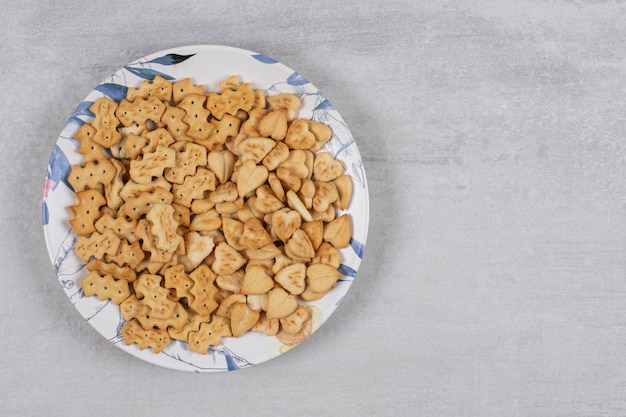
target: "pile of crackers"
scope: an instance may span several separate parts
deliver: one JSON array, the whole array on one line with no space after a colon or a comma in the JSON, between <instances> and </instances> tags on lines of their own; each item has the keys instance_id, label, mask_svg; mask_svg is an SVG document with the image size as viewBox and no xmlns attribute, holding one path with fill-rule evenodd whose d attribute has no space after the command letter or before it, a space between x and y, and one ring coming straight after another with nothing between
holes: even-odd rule
<instances>
[{"instance_id":1,"label":"pile of crackers","mask_svg":"<svg viewBox=\"0 0 626 417\"><path fill-rule=\"evenodd\" d=\"M69 207L70 225L78 236L75 252L87 265L88 275L81 281L85 295L119 304L124 323L121 332L126 342L159 353L174 340L186 341L190 350L205 355L211 346L219 345L221 337L239 337L251 331L269 335L302 333L312 317L306 303L323 297L339 280L340 249L350 244L351 222L347 210L353 186L341 163L321 148L333 135L328 125L297 117L302 101L293 93L269 96L232 76L219 83L219 91L205 92L204 85L196 85L188 78L172 82L158 76L131 89L119 103L103 96L92 104L93 122L82 125L74 135L84 160L73 167L67 179L75 191L75 204Z\"/></svg>"}]
</instances>

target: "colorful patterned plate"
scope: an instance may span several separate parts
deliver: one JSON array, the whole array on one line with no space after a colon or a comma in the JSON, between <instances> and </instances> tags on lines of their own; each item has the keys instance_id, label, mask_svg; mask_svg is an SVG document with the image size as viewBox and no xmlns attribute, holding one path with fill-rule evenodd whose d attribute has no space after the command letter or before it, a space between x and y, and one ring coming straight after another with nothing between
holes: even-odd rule
<instances>
[{"instance_id":1,"label":"colorful patterned plate","mask_svg":"<svg viewBox=\"0 0 626 417\"><path fill-rule=\"evenodd\" d=\"M354 139L345 122L330 102L316 87L298 73L269 57L249 51L225 46L198 45L175 48L149 55L121 68L99 85L80 103L60 134L52 152L44 185L42 211L44 233L50 258L59 281L71 301L82 316L109 341L129 353L150 363L173 369L198 372L234 370L262 363L285 352L303 340L297 339L281 339L250 332L239 338L223 338L219 346L211 347L208 355L200 355L190 351L184 342L174 341L158 355L150 349L140 350L137 345L126 345L120 333L124 321L120 314L119 306L93 297L85 297L81 287L81 280L87 273L84 263L73 252L77 237L69 226L66 207L74 203L73 190L66 180L72 165L82 162L82 156L77 152L78 142L72 137L80 126L94 119L88 107L103 95L119 102L125 96L128 87L138 87L142 80L152 80L157 74L171 81L190 77L195 84L203 84L211 91L218 91L218 82L232 75L238 75L243 82L250 82L253 89L264 89L267 95L282 93L294 93L302 99L303 104L298 116L328 124L333 129L333 137L322 149L331 153L342 162L348 175L353 179L353 196L346 212L350 214L353 229L349 247L341 250L342 262L340 269L342 276L333 289L320 300L307 304L313 313L313 332L336 310L349 289L355 277L363 255L368 229L369 210L368 189L361 157Z\"/></svg>"}]
</instances>

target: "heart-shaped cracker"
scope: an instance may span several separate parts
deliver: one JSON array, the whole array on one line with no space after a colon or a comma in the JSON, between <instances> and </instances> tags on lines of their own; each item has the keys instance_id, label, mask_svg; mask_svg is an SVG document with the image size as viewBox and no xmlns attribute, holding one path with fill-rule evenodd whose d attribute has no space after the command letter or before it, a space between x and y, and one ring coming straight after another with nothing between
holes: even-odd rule
<instances>
[{"instance_id":1,"label":"heart-shaped cracker","mask_svg":"<svg viewBox=\"0 0 626 417\"><path fill-rule=\"evenodd\" d=\"M351 233L351 224L349 215L347 213L324 225L324 240L331 243L337 248L343 248L347 247L350 241Z\"/></svg>"},{"instance_id":2,"label":"heart-shaped cracker","mask_svg":"<svg viewBox=\"0 0 626 417\"><path fill-rule=\"evenodd\" d=\"M298 196L293 190L286 191L286 195L288 206L299 213L304 221L309 222L315 220L311 214L305 206Z\"/></svg>"},{"instance_id":3,"label":"heart-shaped cracker","mask_svg":"<svg viewBox=\"0 0 626 417\"><path fill-rule=\"evenodd\" d=\"M319 220L315 220L311 222L306 222L301 225L300 228L305 231L314 249L317 250L322 242L323 238L324 226L323 221Z\"/></svg>"},{"instance_id":4,"label":"heart-shaped cracker","mask_svg":"<svg viewBox=\"0 0 626 417\"><path fill-rule=\"evenodd\" d=\"M303 149L301 150L309 149L316 144L316 139L314 134L309 131L309 125L307 119L297 119L290 124L285 137L285 144L292 149Z\"/></svg>"},{"instance_id":5,"label":"heart-shaped cracker","mask_svg":"<svg viewBox=\"0 0 626 417\"><path fill-rule=\"evenodd\" d=\"M327 293L323 292L316 292L312 290L308 285L303 292L299 295L301 299L307 302L315 301L320 299Z\"/></svg>"},{"instance_id":6,"label":"heart-shaped cracker","mask_svg":"<svg viewBox=\"0 0 626 417\"><path fill-rule=\"evenodd\" d=\"M311 149L314 153L321 149L326 142L332 137L332 129L327 125L316 121L308 120L309 127L309 131L312 132L315 137L316 143Z\"/></svg>"},{"instance_id":7,"label":"heart-shaped cracker","mask_svg":"<svg viewBox=\"0 0 626 417\"><path fill-rule=\"evenodd\" d=\"M202 235L194 231L190 231L184 235L185 253L183 256L179 256L179 261L185 264L185 269L189 271L197 267L212 251L214 247L213 237Z\"/></svg>"},{"instance_id":8,"label":"heart-shaped cracker","mask_svg":"<svg viewBox=\"0 0 626 417\"><path fill-rule=\"evenodd\" d=\"M280 324L279 319L268 319L265 314L266 313L261 313L260 317L256 324L251 328L251 331L262 333L268 336L275 336L278 332L280 328Z\"/></svg>"},{"instance_id":9,"label":"heart-shaped cracker","mask_svg":"<svg viewBox=\"0 0 626 417\"><path fill-rule=\"evenodd\" d=\"M225 317L230 319L233 307L239 303L246 303L246 296L242 294L238 293L233 293L226 297L220 304L215 314L220 316Z\"/></svg>"},{"instance_id":10,"label":"heart-shaped cracker","mask_svg":"<svg viewBox=\"0 0 626 417\"><path fill-rule=\"evenodd\" d=\"M296 334L301 331L304 324L310 317L310 312L306 307L302 305L298 305L295 311L291 314L285 317L279 319L281 326L283 331L290 334Z\"/></svg>"},{"instance_id":11,"label":"heart-shaped cracker","mask_svg":"<svg viewBox=\"0 0 626 417\"><path fill-rule=\"evenodd\" d=\"M288 293L284 288L276 287L269 292L268 304L266 314L267 319L279 319L288 316L296 310L298 303L295 296Z\"/></svg>"},{"instance_id":12,"label":"heart-shaped cracker","mask_svg":"<svg viewBox=\"0 0 626 417\"><path fill-rule=\"evenodd\" d=\"M346 210L351 198L352 194L352 181L350 177L344 174L336 177L335 184L338 194L338 199L334 203L337 208L341 210Z\"/></svg>"},{"instance_id":13,"label":"heart-shaped cracker","mask_svg":"<svg viewBox=\"0 0 626 417\"><path fill-rule=\"evenodd\" d=\"M315 189L315 194L312 200L312 206L315 211L320 212L324 212L328 209L329 205L335 202L339 198L338 192L336 186L334 182L328 182L314 181Z\"/></svg>"},{"instance_id":14,"label":"heart-shaped cracker","mask_svg":"<svg viewBox=\"0 0 626 417\"><path fill-rule=\"evenodd\" d=\"M244 229L241 237L239 240L240 245L245 249L257 249L267 245L273 242L273 239L264 227L263 223L257 217L253 217L246 220L244 224Z\"/></svg>"},{"instance_id":15,"label":"heart-shaped cracker","mask_svg":"<svg viewBox=\"0 0 626 417\"><path fill-rule=\"evenodd\" d=\"M297 175L292 172L287 168L280 165L275 172L276 175L285 190L290 191L298 192L301 186L302 181Z\"/></svg>"},{"instance_id":16,"label":"heart-shaped cracker","mask_svg":"<svg viewBox=\"0 0 626 417\"><path fill-rule=\"evenodd\" d=\"M215 190L211 192L210 197L211 201L216 204L226 202L233 202L238 198L238 194L237 185L230 181L226 181L228 182L221 183Z\"/></svg>"},{"instance_id":17,"label":"heart-shaped cracker","mask_svg":"<svg viewBox=\"0 0 626 417\"><path fill-rule=\"evenodd\" d=\"M311 153L300 149L295 150L291 150L287 159L279 164L279 167L283 167L289 170L292 174L296 175L299 179L304 179L309 177L309 169L307 166L307 154Z\"/></svg>"},{"instance_id":18,"label":"heart-shaped cracker","mask_svg":"<svg viewBox=\"0 0 626 417\"><path fill-rule=\"evenodd\" d=\"M282 253L280 249L273 243L270 244L257 249L252 249L246 250L246 256L251 260L271 260L281 253Z\"/></svg>"},{"instance_id":19,"label":"heart-shaped cracker","mask_svg":"<svg viewBox=\"0 0 626 417\"><path fill-rule=\"evenodd\" d=\"M263 165L270 171L275 170L279 164L287 160L289 156L289 148L284 142L275 142L275 146L271 150L262 160Z\"/></svg>"},{"instance_id":20,"label":"heart-shaped cracker","mask_svg":"<svg viewBox=\"0 0 626 417\"><path fill-rule=\"evenodd\" d=\"M242 132L249 137L257 137L261 135L259 129L259 125L261 120L270 110L263 108L256 108L251 110L248 114L248 119L242 123Z\"/></svg>"},{"instance_id":21,"label":"heart-shaped cracker","mask_svg":"<svg viewBox=\"0 0 626 417\"><path fill-rule=\"evenodd\" d=\"M303 263L295 263L284 268L275 274L274 280L285 288L290 293L296 295L300 294L304 291L306 284L305 280L306 278L306 265Z\"/></svg>"},{"instance_id":22,"label":"heart-shaped cracker","mask_svg":"<svg viewBox=\"0 0 626 417\"><path fill-rule=\"evenodd\" d=\"M269 172L267 182L274 194L278 199L284 203L287 201L286 195L285 194L285 190L281 182L276 175L275 172Z\"/></svg>"},{"instance_id":23,"label":"heart-shaped cracker","mask_svg":"<svg viewBox=\"0 0 626 417\"><path fill-rule=\"evenodd\" d=\"M284 208L273 212L271 221L273 233L283 242L287 242L295 231L301 226L301 215L296 211L288 208Z\"/></svg>"},{"instance_id":24,"label":"heart-shaped cracker","mask_svg":"<svg viewBox=\"0 0 626 417\"><path fill-rule=\"evenodd\" d=\"M236 303L232 308L230 320L231 320L231 332L234 337L239 337L252 328L256 324L260 317L260 311L250 309L246 303Z\"/></svg>"},{"instance_id":25,"label":"heart-shaped cracker","mask_svg":"<svg viewBox=\"0 0 626 417\"><path fill-rule=\"evenodd\" d=\"M268 275L261 266L254 265L247 268L245 272L240 290L240 293L245 295L254 294L264 294L271 290L274 285L274 281L271 276Z\"/></svg>"},{"instance_id":26,"label":"heart-shaped cracker","mask_svg":"<svg viewBox=\"0 0 626 417\"><path fill-rule=\"evenodd\" d=\"M285 245L285 254L297 262L307 262L311 260L315 254L312 244L307 235L302 229L296 229Z\"/></svg>"},{"instance_id":27,"label":"heart-shaped cracker","mask_svg":"<svg viewBox=\"0 0 626 417\"><path fill-rule=\"evenodd\" d=\"M246 263L246 259L235 249L225 242L221 242L215 249L215 260L213 263L212 268L215 273L219 275L229 274L233 273L243 266Z\"/></svg>"},{"instance_id":28,"label":"heart-shaped cracker","mask_svg":"<svg viewBox=\"0 0 626 417\"><path fill-rule=\"evenodd\" d=\"M270 137L276 140L282 140L285 138L288 126L287 109L279 109L268 112L259 122L259 133L264 137Z\"/></svg>"},{"instance_id":29,"label":"heart-shaped cracker","mask_svg":"<svg viewBox=\"0 0 626 417\"><path fill-rule=\"evenodd\" d=\"M301 186L297 194L300 199L305 207L309 209L313 208L313 198L315 194L315 187L314 182L309 179L306 179L301 181Z\"/></svg>"},{"instance_id":30,"label":"heart-shaped cracker","mask_svg":"<svg viewBox=\"0 0 626 417\"><path fill-rule=\"evenodd\" d=\"M268 292L264 294L251 294L246 296L246 302L249 308L253 310L263 311L263 312L267 310L269 296Z\"/></svg>"},{"instance_id":31,"label":"heart-shaped cracker","mask_svg":"<svg viewBox=\"0 0 626 417\"><path fill-rule=\"evenodd\" d=\"M222 224L221 218L219 214L215 209L211 209L206 212L195 214L189 225L189 230L196 231L207 231L216 230L220 228Z\"/></svg>"},{"instance_id":32,"label":"heart-shaped cracker","mask_svg":"<svg viewBox=\"0 0 626 417\"><path fill-rule=\"evenodd\" d=\"M336 269L329 265L322 263L315 264L311 264L306 270L306 274L308 285L313 292L324 293L330 290L341 276L341 273Z\"/></svg>"},{"instance_id":33,"label":"heart-shaped cracker","mask_svg":"<svg viewBox=\"0 0 626 417\"><path fill-rule=\"evenodd\" d=\"M314 263L324 263L329 265L336 269L339 268L341 261L341 257L338 250L331 244L327 242L323 241L319 246L316 251L315 255L311 262Z\"/></svg>"},{"instance_id":34,"label":"heart-shaped cracker","mask_svg":"<svg viewBox=\"0 0 626 417\"><path fill-rule=\"evenodd\" d=\"M237 250L244 250L243 246L240 244L240 240L243 234L244 228L244 223L238 220L232 218L228 216L222 216L222 230L227 243L233 248Z\"/></svg>"},{"instance_id":35,"label":"heart-shaped cracker","mask_svg":"<svg viewBox=\"0 0 626 417\"><path fill-rule=\"evenodd\" d=\"M243 268L231 274L218 275L216 279L216 283L220 289L228 291L235 293L239 293L243 282L244 273Z\"/></svg>"},{"instance_id":36,"label":"heart-shaped cracker","mask_svg":"<svg viewBox=\"0 0 626 417\"><path fill-rule=\"evenodd\" d=\"M255 164L255 162L251 160L247 160L240 166L237 172L237 188L240 197L245 197L250 193L254 191L266 181L268 177L268 169L264 166Z\"/></svg>"},{"instance_id":37,"label":"heart-shaped cracker","mask_svg":"<svg viewBox=\"0 0 626 417\"><path fill-rule=\"evenodd\" d=\"M286 110L286 116L289 121L293 120L296 116L297 112L301 106L301 101L299 97L293 94L287 93L280 93L266 98L266 101L272 109L277 110L282 109Z\"/></svg>"},{"instance_id":38,"label":"heart-shaped cracker","mask_svg":"<svg viewBox=\"0 0 626 417\"><path fill-rule=\"evenodd\" d=\"M238 154L242 157L243 160L252 160L258 165L265 157L276 145L276 141L270 138L258 137L249 137L240 142L237 147Z\"/></svg>"},{"instance_id":39,"label":"heart-shaped cracker","mask_svg":"<svg viewBox=\"0 0 626 417\"><path fill-rule=\"evenodd\" d=\"M265 184L256 189L256 194L257 198L256 199L254 205L257 210L263 214L272 213L280 209L284 206L283 202L276 196L270 186Z\"/></svg>"},{"instance_id":40,"label":"heart-shaped cracker","mask_svg":"<svg viewBox=\"0 0 626 417\"><path fill-rule=\"evenodd\" d=\"M319 181L327 182L335 179L343 173L343 167L340 161L334 159L330 153L326 152L318 153L315 158L313 166L313 179Z\"/></svg>"}]
</instances>

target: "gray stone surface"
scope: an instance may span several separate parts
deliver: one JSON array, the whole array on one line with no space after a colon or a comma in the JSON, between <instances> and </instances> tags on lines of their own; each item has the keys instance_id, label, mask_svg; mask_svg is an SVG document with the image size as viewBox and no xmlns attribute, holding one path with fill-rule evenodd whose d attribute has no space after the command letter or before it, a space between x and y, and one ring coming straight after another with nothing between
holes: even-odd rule
<instances>
[{"instance_id":1,"label":"gray stone surface","mask_svg":"<svg viewBox=\"0 0 626 417\"><path fill-rule=\"evenodd\" d=\"M4 416L43 415L84 416L328 415L353 416L622 416L626 414L626 123L625 108L626 5L616 1L404 1L214 2L180 1L26 1L6 3L0 16L0 169L2 173L0 251L4 255L0 309L0 414ZM121 66L149 53L185 44L222 44L246 48L272 57L297 70L320 88L339 110L355 135L367 171L371 198L370 237L359 275L341 307L311 339L287 354L259 366L232 373L195 375L163 369L143 362L110 345L83 320L67 300L51 268L42 236L40 203L47 162L57 136L76 105L98 83Z\"/></svg>"}]
</instances>

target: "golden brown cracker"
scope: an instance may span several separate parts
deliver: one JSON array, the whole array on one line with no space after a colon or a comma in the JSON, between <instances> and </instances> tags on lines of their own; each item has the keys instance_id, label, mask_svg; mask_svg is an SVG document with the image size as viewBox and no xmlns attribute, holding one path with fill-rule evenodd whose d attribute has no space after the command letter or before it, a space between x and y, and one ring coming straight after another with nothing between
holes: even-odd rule
<instances>
[{"instance_id":1,"label":"golden brown cracker","mask_svg":"<svg viewBox=\"0 0 626 417\"><path fill-rule=\"evenodd\" d=\"M103 259L106 254L115 254L120 244L120 238L114 234L110 229L101 234L95 231L88 236L80 236L76 244L75 249L76 254L85 262L89 261L91 257L98 259Z\"/></svg>"},{"instance_id":2,"label":"golden brown cracker","mask_svg":"<svg viewBox=\"0 0 626 417\"><path fill-rule=\"evenodd\" d=\"M122 99L117 107L115 114L121 123L125 126L129 126L135 123L140 125L150 121L154 122L160 120L165 110L166 105L156 97L150 97L146 98L137 98L131 102L127 99Z\"/></svg>"},{"instance_id":3,"label":"golden brown cracker","mask_svg":"<svg viewBox=\"0 0 626 417\"><path fill-rule=\"evenodd\" d=\"M107 160L98 160L96 161L88 161L81 165L74 165L71 170L68 176L68 181L77 192L86 190L87 189L98 189L103 191L104 185L111 182L117 171L111 161Z\"/></svg>"},{"instance_id":4,"label":"golden brown cracker","mask_svg":"<svg viewBox=\"0 0 626 417\"><path fill-rule=\"evenodd\" d=\"M164 170L164 177L171 183L182 184L186 176L195 174L198 166L207 166L207 151L205 147L194 143L184 143L184 149L176 153L175 166Z\"/></svg>"},{"instance_id":5,"label":"golden brown cracker","mask_svg":"<svg viewBox=\"0 0 626 417\"><path fill-rule=\"evenodd\" d=\"M201 85L194 85L191 78L184 78L173 83L172 94L172 98L174 102L178 103L182 101L187 95L192 94L204 94L204 87Z\"/></svg>"},{"instance_id":6,"label":"golden brown cracker","mask_svg":"<svg viewBox=\"0 0 626 417\"><path fill-rule=\"evenodd\" d=\"M192 200L204 198L205 192L215 190L216 186L216 181L215 174L211 171L205 168L197 168L196 173L193 175L186 176L182 184L173 184L172 189L173 199L174 203L182 205L190 208Z\"/></svg>"},{"instance_id":7,"label":"golden brown cracker","mask_svg":"<svg viewBox=\"0 0 626 417\"><path fill-rule=\"evenodd\" d=\"M176 152L171 148L164 146L158 146L155 151L144 154L142 160L131 160L129 172L131 180L141 184L147 184L151 182L153 178L162 176L164 169L174 167L176 163Z\"/></svg>"},{"instance_id":8,"label":"golden brown cracker","mask_svg":"<svg viewBox=\"0 0 626 417\"><path fill-rule=\"evenodd\" d=\"M116 280L110 275L101 276L97 271L92 271L83 279L81 284L86 297L89 297L95 295L102 301L110 298L113 303L118 305L123 301L130 296L130 291L128 281L124 280Z\"/></svg>"},{"instance_id":9,"label":"golden brown cracker","mask_svg":"<svg viewBox=\"0 0 626 417\"><path fill-rule=\"evenodd\" d=\"M218 306L217 302L213 299L218 290L214 283L217 275L206 265L201 265L189 274L189 278L193 281L194 285L189 290L195 299L188 305L194 310L200 314L205 315L211 314Z\"/></svg>"},{"instance_id":10,"label":"golden brown cracker","mask_svg":"<svg viewBox=\"0 0 626 417\"><path fill-rule=\"evenodd\" d=\"M167 103L172 99L172 94L173 86L171 82L159 75L156 75L152 81L143 80L138 88L128 88L126 96L127 100L131 101L131 102L138 98L145 99L152 97L156 97L160 100Z\"/></svg>"},{"instance_id":11,"label":"golden brown cracker","mask_svg":"<svg viewBox=\"0 0 626 417\"><path fill-rule=\"evenodd\" d=\"M92 189L88 189L86 190L75 193L76 204L68 207L68 211L71 217L69 223L76 233L77 235L82 236L92 233L96 230L95 221L101 216L100 207L106 204L106 199L98 190Z\"/></svg>"},{"instance_id":12,"label":"golden brown cracker","mask_svg":"<svg viewBox=\"0 0 626 417\"><path fill-rule=\"evenodd\" d=\"M221 337L227 337L232 336L229 319L219 316L214 315L209 323L205 322L201 323L198 331L192 331L188 333L188 346L191 351L202 354L207 354L208 350L210 346L218 346L221 342Z\"/></svg>"},{"instance_id":13,"label":"golden brown cracker","mask_svg":"<svg viewBox=\"0 0 626 417\"><path fill-rule=\"evenodd\" d=\"M122 327L121 332L127 345L135 343L139 345L140 349L152 348L154 352L158 354L170 344L171 340L169 335L166 330L151 328L146 331L136 319L132 319Z\"/></svg>"},{"instance_id":14,"label":"golden brown cracker","mask_svg":"<svg viewBox=\"0 0 626 417\"><path fill-rule=\"evenodd\" d=\"M102 97L94 102L89 109L95 116L91 124L95 129L95 132L92 138L92 141L107 149L122 139L122 135L116 130L120 122L116 116L115 113L119 105L114 101L106 97Z\"/></svg>"}]
</instances>

